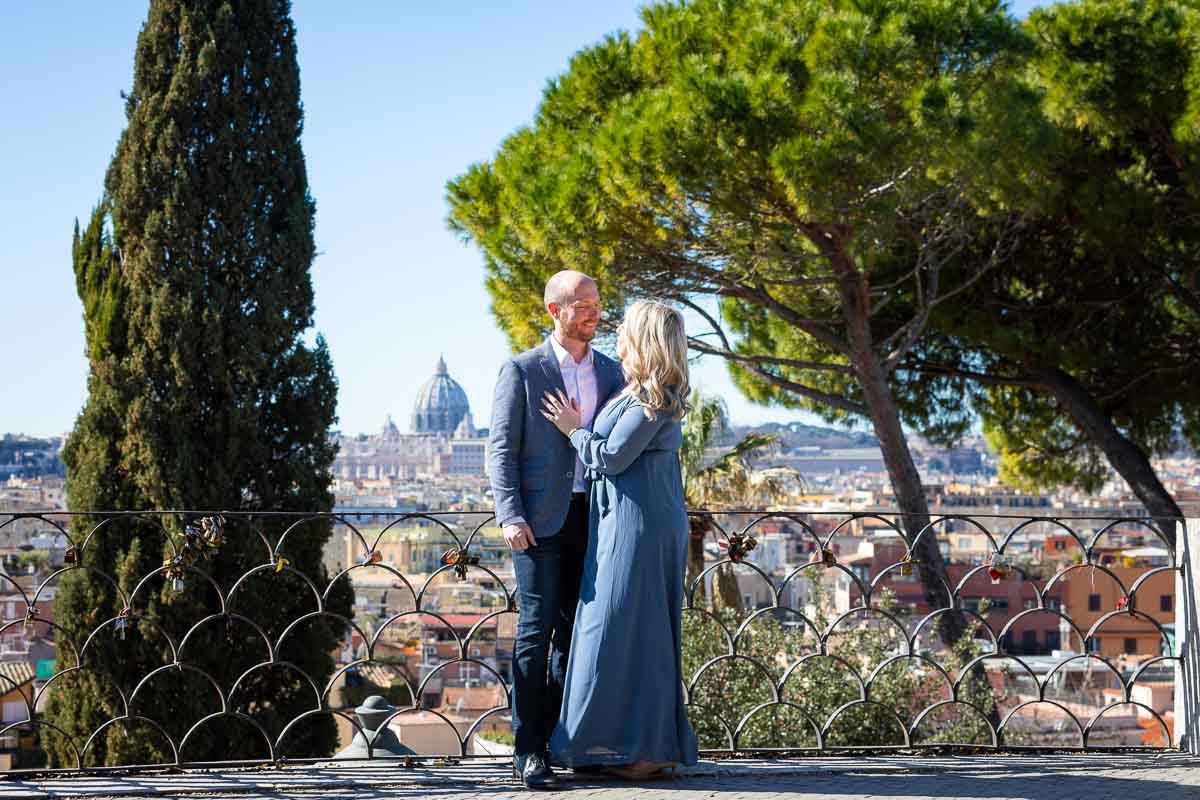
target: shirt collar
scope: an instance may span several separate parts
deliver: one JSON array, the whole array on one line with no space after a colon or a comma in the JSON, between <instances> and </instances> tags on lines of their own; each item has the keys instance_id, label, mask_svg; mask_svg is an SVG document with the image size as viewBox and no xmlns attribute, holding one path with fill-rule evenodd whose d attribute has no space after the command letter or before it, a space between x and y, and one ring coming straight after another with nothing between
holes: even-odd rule
<instances>
[{"instance_id":1,"label":"shirt collar","mask_svg":"<svg viewBox=\"0 0 1200 800\"><path fill-rule=\"evenodd\" d=\"M560 365L576 365L574 358L557 340L552 334L549 339L556 358ZM594 361L594 352L589 343L584 360L578 365L593 365Z\"/></svg>"}]
</instances>

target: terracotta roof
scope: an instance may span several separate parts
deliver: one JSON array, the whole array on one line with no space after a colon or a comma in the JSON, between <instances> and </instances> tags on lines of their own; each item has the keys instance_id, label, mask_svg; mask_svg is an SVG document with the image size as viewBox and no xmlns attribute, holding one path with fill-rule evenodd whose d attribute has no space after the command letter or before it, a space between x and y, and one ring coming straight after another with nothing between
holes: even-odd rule
<instances>
[{"instance_id":1,"label":"terracotta roof","mask_svg":"<svg viewBox=\"0 0 1200 800\"><path fill-rule=\"evenodd\" d=\"M508 705L503 688L497 685L480 687L444 687L442 698L442 707L454 709L462 699L462 709L479 710L489 709Z\"/></svg>"},{"instance_id":2,"label":"terracotta roof","mask_svg":"<svg viewBox=\"0 0 1200 800\"><path fill-rule=\"evenodd\" d=\"M365 681L381 688L389 688L394 680L405 677L399 666L377 663L358 664L358 672Z\"/></svg>"}]
</instances>

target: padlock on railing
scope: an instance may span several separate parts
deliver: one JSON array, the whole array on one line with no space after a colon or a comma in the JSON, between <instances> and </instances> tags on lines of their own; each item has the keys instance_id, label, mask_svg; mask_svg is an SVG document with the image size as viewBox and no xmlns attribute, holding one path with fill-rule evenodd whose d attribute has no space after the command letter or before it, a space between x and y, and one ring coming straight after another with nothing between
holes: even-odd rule
<instances>
[{"instance_id":1,"label":"padlock on railing","mask_svg":"<svg viewBox=\"0 0 1200 800\"><path fill-rule=\"evenodd\" d=\"M443 553L440 560L443 565L452 565L456 574L460 580L466 580L468 566L477 566L480 560L478 555L470 554L464 549L454 548L450 548Z\"/></svg>"}]
</instances>

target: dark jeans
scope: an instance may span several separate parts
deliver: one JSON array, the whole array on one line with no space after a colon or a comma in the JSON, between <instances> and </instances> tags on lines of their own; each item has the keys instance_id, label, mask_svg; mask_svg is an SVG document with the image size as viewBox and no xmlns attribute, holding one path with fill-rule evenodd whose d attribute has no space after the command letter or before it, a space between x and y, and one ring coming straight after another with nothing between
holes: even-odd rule
<instances>
[{"instance_id":1,"label":"dark jeans","mask_svg":"<svg viewBox=\"0 0 1200 800\"><path fill-rule=\"evenodd\" d=\"M585 494L573 494L566 521L557 535L538 539L535 547L513 552L519 609L513 664L512 719L515 755L527 755L544 751L560 712L570 644L578 601L588 534L588 502Z\"/></svg>"}]
</instances>

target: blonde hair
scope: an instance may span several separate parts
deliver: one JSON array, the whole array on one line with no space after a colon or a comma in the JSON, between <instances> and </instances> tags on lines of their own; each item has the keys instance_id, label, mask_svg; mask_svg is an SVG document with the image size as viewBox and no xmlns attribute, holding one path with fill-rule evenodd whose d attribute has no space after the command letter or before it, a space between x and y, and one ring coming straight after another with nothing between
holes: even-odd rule
<instances>
[{"instance_id":1,"label":"blonde hair","mask_svg":"<svg viewBox=\"0 0 1200 800\"><path fill-rule=\"evenodd\" d=\"M642 404L648 418L652 420L662 411L675 419L681 419L690 409L687 401L690 395L689 372L687 361L687 340L682 316L677 310L657 301L643 300L634 303L628 310L622 324L627 346L626 356L622 363L627 380L623 393L636 397Z\"/></svg>"}]
</instances>

